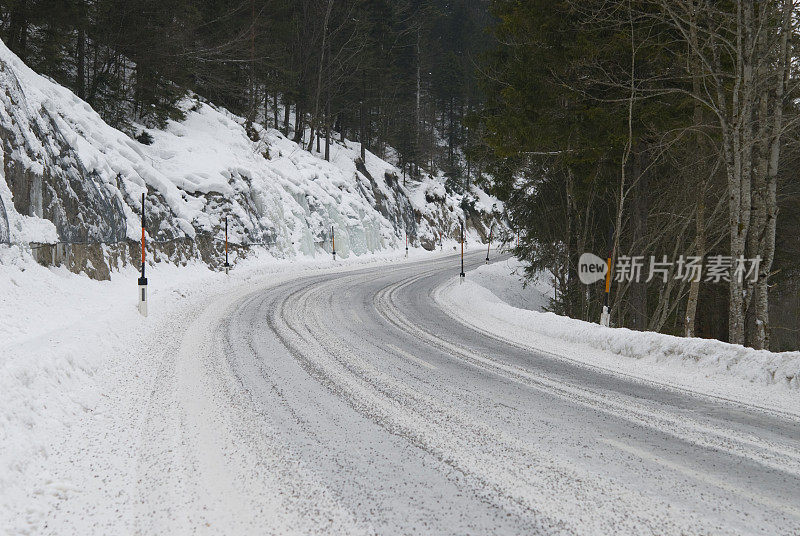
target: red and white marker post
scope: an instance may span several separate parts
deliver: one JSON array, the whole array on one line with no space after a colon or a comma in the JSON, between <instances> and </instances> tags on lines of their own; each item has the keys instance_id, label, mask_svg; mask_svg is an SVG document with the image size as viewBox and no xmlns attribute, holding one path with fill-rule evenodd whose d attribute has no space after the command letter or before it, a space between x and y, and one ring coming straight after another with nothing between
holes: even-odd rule
<instances>
[{"instance_id":1,"label":"red and white marker post","mask_svg":"<svg viewBox=\"0 0 800 536\"><path fill-rule=\"evenodd\" d=\"M224 266L226 275L228 275L230 266L229 262L228 245L228 219L226 215L225 220L225 262Z\"/></svg>"},{"instance_id":2,"label":"red and white marker post","mask_svg":"<svg viewBox=\"0 0 800 536\"><path fill-rule=\"evenodd\" d=\"M332 251L333 261L337 260L336 259L335 240L335 238L334 228L332 225L331 228L332 247Z\"/></svg>"},{"instance_id":3,"label":"red and white marker post","mask_svg":"<svg viewBox=\"0 0 800 536\"><path fill-rule=\"evenodd\" d=\"M145 233L145 192L142 196L141 223L142 228L141 243L141 276L138 280L138 310L143 317L148 317L147 291L148 282L145 271L146 267Z\"/></svg>"}]
</instances>

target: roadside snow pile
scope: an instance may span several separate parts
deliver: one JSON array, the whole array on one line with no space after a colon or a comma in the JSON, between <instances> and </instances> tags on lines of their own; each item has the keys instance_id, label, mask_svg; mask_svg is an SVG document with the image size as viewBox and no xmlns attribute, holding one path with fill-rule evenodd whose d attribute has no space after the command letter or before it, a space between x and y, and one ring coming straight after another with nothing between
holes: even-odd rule
<instances>
[{"instance_id":1,"label":"roadside snow pile","mask_svg":"<svg viewBox=\"0 0 800 536\"><path fill-rule=\"evenodd\" d=\"M524 284L524 272L525 264L513 256L505 260L480 266L469 273L469 280L487 289L503 302L517 308L543 312L550 304L550 300L554 298L554 289L550 277L545 274L540 274L535 281Z\"/></svg>"},{"instance_id":2,"label":"roadside snow pile","mask_svg":"<svg viewBox=\"0 0 800 536\"><path fill-rule=\"evenodd\" d=\"M711 384L726 378L735 382L734 390L756 385L794 391L800 389L800 352L778 353L753 349L709 339L685 338L649 332L640 332L622 328L606 328L596 324L549 313L515 307L499 297L486 287L498 287L495 283L486 284L486 276L479 271L476 278L471 271L462 285L454 282L441 288L437 294L437 299L451 315L482 331L510 342L592 366L678 386L709 388L717 394L728 394ZM518 284L517 289L504 292L506 297L524 292ZM500 270L488 268L488 272Z\"/></svg>"},{"instance_id":3,"label":"roadside snow pile","mask_svg":"<svg viewBox=\"0 0 800 536\"><path fill-rule=\"evenodd\" d=\"M93 384L93 376L110 360L125 353L124 336L139 331L137 315L132 306L119 308L120 282L100 282L70 273L64 268L50 270L34 263L19 246L0 246L0 528L0 533L16 534L27 533L24 527L12 523L15 514L32 524L37 523L42 513L30 509L30 498L35 495L58 494L66 490L65 485L42 474L35 488L29 487L34 476L39 476L52 454L47 447L51 439L67 432L71 423L95 406L102 394ZM128 278L127 288L136 276L132 272ZM124 331L114 326L129 326ZM125 293L130 299L130 290L125 288Z\"/></svg>"}]
</instances>

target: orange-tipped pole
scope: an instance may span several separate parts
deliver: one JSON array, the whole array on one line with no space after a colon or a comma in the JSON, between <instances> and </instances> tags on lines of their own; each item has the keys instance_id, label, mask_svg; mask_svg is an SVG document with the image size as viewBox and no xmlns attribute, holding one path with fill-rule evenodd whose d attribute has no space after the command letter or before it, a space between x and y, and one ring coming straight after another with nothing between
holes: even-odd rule
<instances>
[{"instance_id":1,"label":"orange-tipped pole","mask_svg":"<svg viewBox=\"0 0 800 536\"><path fill-rule=\"evenodd\" d=\"M490 259L489 256L491 244L492 239L493 225L490 227L490 231L488 239L487 251L486 262L488 263Z\"/></svg>"},{"instance_id":2,"label":"orange-tipped pole","mask_svg":"<svg viewBox=\"0 0 800 536\"><path fill-rule=\"evenodd\" d=\"M141 274L141 279L146 285L145 270L146 253L145 246L145 192L142 195L141 208L141 224L142 228L141 241L141 259L142 263Z\"/></svg>"},{"instance_id":3,"label":"orange-tipped pole","mask_svg":"<svg viewBox=\"0 0 800 536\"><path fill-rule=\"evenodd\" d=\"M600 324L607 327L610 327L610 291L612 275L612 262L614 251L614 244L613 240L614 234L614 228L612 227L609 234L609 244L607 258L607 269L605 285L605 291L603 305L601 315Z\"/></svg>"}]
</instances>

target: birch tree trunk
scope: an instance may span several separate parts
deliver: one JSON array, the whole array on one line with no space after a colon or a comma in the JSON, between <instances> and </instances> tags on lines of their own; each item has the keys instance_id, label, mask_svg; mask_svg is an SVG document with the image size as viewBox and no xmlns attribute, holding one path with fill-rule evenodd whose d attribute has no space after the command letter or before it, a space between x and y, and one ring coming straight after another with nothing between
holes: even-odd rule
<instances>
[{"instance_id":1,"label":"birch tree trunk","mask_svg":"<svg viewBox=\"0 0 800 536\"><path fill-rule=\"evenodd\" d=\"M638 141L633 150L631 173L631 210L632 244L636 250L634 254L642 254L645 250L645 244L647 233L647 216L649 211L647 193L647 183L646 170L648 166L646 144ZM647 305L647 290L648 284L643 280L631 282L628 301L631 311L631 328L638 330L646 330L648 322Z\"/></svg>"},{"instance_id":2,"label":"birch tree trunk","mask_svg":"<svg viewBox=\"0 0 800 536\"><path fill-rule=\"evenodd\" d=\"M729 209L730 254L733 259L744 258L750 222L752 177L753 124L752 120L754 89L752 67L753 37L753 4L748 0L737 0L736 5L735 44L735 68L733 89L731 97L730 116L733 127L730 131L723 127L723 143L726 154L726 164L728 181ZM745 291L743 282L732 276L729 283L729 342L736 344L745 344ZM717 52L716 56L718 72L724 72ZM725 89L720 85L717 90L722 93ZM719 102L724 103L726 98L722 97Z\"/></svg>"},{"instance_id":3,"label":"birch tree trunk","mask_svg":"<svg viewBox=\"0 0 800 536\"><path fill-rule=\"evenodd\" d=\"M627 116L627 138L620 166L620 179L612 252L611 268L612 273L619 253L620 241L620 235L622 231L623 217L626 195L626 168L631 154L633 142L633 110L636 93L635 78L636 74L636 52L633 15L630 2L628 8L630 28L630 43L631 47L630 70L630 77ZM619 305L621 301L622 292L618 292L617 298L611 308L612 316L621 309Z\"/></svg>"},{"instance_id":4,"label":"birch tree trunk","mask_svg":"<svg viewBox=\"0 0 800 536\"><path fill-rule=\"evenodd\" d=\"M794 4L793 0L782 0L780 15L780 39L778 49L777 75L775 79L771 127L768 140L768 153L766 157L766 175L764 183L764 230L758 253L761 258L758 276L754 291L755 324L754 348L769 349L769 276L774 258L777 217L777 177L779 169L782 134L784 127L784 108L791 71L791 47L792 21Z\"/></svg>"},{"instance_id":5,"label":"birch tree trunk","mask_svg":"<svg viewBox=\"0 0 800 536\"><path fill-rule=\"evenodd\" d=\"M685 337L695 337L696 313L699 300L699 295L701 280L700 274L690 282L689 292L687 303L685 323ZM705 254L706 243L705 216L705 201L704 199L705 191L703 186L697 200L695 211L696 235L696 247L695 252L696 256L703 257Z\"/></svg>"},{"instance_id":6,"label":"birch tree trunk","mask_svg":"<svg viewBox=\"0 0 800 536\"><path fill-rule=\"evenodd\" d=\"M694 95L699 95L701 91L701 77L702 65L697 53L699 47L698 38L698 25L700 12L699 7L693 4L689 32L692 75L692 87ZM705 238L705 173L701 169L698 175L700 179L696 196L695 217L696 241L695 256L704 257L706 253ZM687 301L685 320L685 337L695 337L696 315L699 299L701 278L699 274L689 284L689 293ZM696 130L697 147L701 158L705 156L703 135L701 131L703 124L703 108L699 100L694 100L693 123Z\"/></svg>"}]
</instances>

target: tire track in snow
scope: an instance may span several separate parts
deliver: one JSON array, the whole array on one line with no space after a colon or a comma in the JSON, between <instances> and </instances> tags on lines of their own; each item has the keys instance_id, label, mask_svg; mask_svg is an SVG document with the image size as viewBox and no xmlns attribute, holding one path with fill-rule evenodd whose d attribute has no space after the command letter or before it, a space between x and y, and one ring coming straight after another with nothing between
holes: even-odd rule
<instances>
[{"instance_id":1,"label":"tire track in snow","mask_svg":"<svg viewBox=\"0 0 800 536\"><path fill-rule=\"evenodd\" d=\"M445 405L430 397L426 397L357 358L365 350L323 327L331 311L319 311L319 302L328 302L337 287L344 287L345 277L333 281L321 282L295 291L282 301L274 315L271 326L310 373L339 396L347 400L355 409L416 446L432 454L470 478L477 491L483 490L486 498L522 515L526 513L537 520L538 531L545 533L572 533L578 528L569 521L579 515L592 520L589 526L595 531L606 532L611 531L634 532L636 527L648 526L686 534L693 533L702 522L688 513L678 525L664 513L659 517L657 504L652 503L647 517L640 517L634 513L619 517L613 504L629 504L647 502L641 496L628 493L609 483L587 481L579 474L557 463L506 434L448 411ZM547 494L573 496L573 501L559 505L545 499ZM542 509L543 504L549 508L546 514Z\"/></svg>"},{"instance_id":2,"label":"tire track in snow","mask_svg":"<svg viewBox=\"0 0 800 536\"><path fill-rule=\"evenodd\" d=\"M703 424L684 415L677 417L665 412L657 411L635 401L588 390L583 386L578 387L540 375L531 374L521 367L510 365L486 355L476 353L463 346L446 341L420 327L404 316L392 302L393 294L425 277L421 275L411 280L399 282L388 287L375 296L376 308L389 321L401 330L415 334L429 343L455 355L475 366L515 381L519 381L548 393L597 410L602 410L613 416L625 418L636 424L671 433L675 438L691 442L704 447L720 450L755 461L773 469L800 477L800 450L783 447L753 435L746 435L734 430L721 428Z\"/></svg>"}]
</instances>

